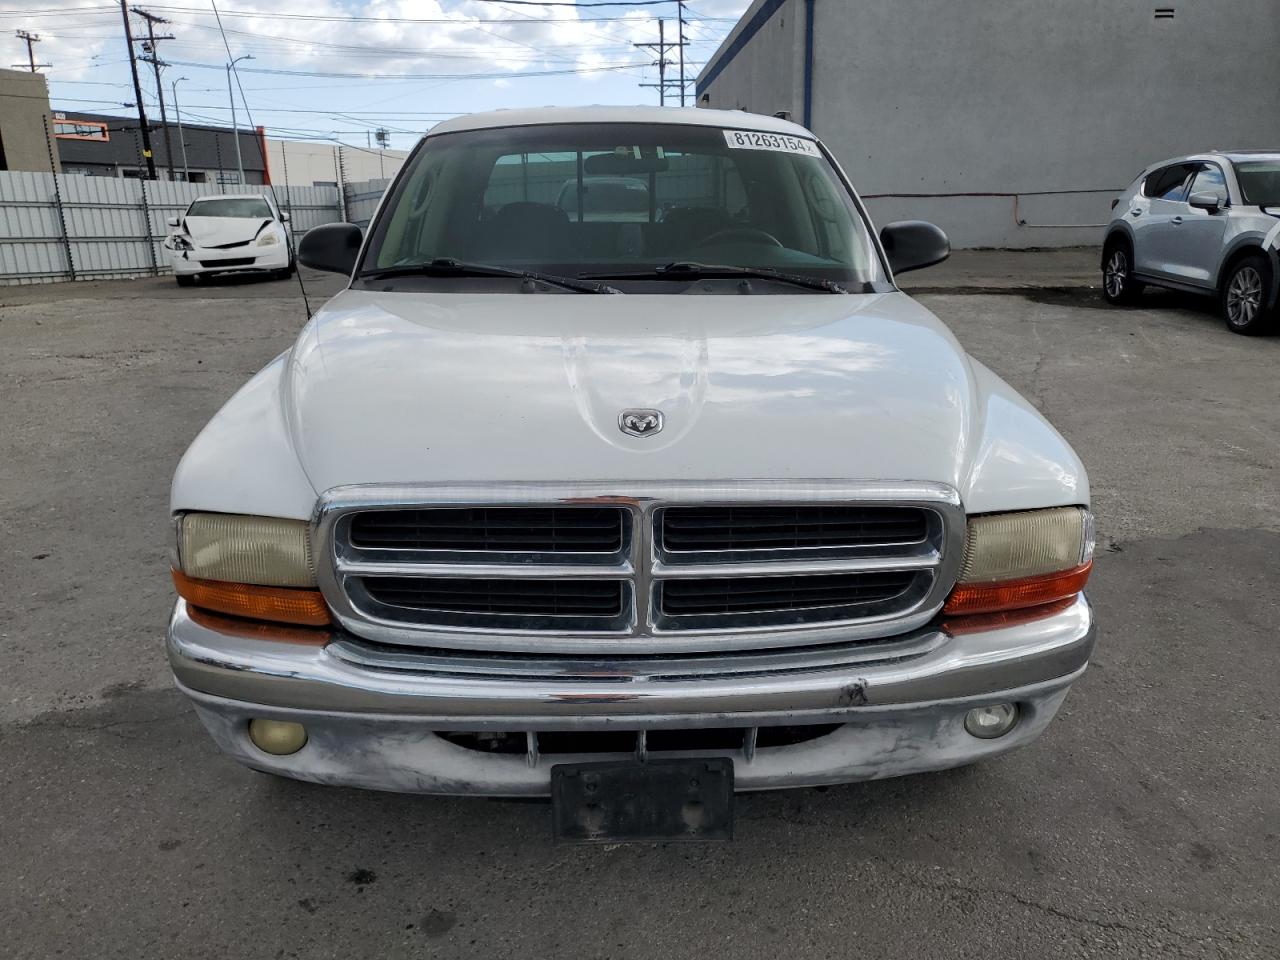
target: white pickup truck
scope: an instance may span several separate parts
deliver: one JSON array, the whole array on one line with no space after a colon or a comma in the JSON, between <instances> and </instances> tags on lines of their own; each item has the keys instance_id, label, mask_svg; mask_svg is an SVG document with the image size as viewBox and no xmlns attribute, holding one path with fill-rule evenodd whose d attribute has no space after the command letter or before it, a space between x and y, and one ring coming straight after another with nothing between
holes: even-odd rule
<instances>
[{"instance_id":1,"label":"white pickup truck","mask_svg":"<svg viewBox=\"0 0 1280 960\"><path fill-rule=\"evenodd\" d=\"M964 351L940 320L896 288L893 274L935 263L950 251L941 230L920 222L891 223L878 234L832 155L802 126L744 112L606 107L495 112L441 122L418 144L364 232L349 223L312 229L299 244L300 262L352 278L277 357L234 396L191 444L172 483L177 601L167 639L175 679L222 750L258 770L317 782L423 793L551 796L557 835L568 840L727 837L735 792L911 774L974 762L1028 743L1045 729L1089 660L1095 632L1084 588L1094 540L1085 469L1068 444L1021 396ZM623 179L644 186L648 215L587 200L591 188Z\"/></svg>"}]
</instances>

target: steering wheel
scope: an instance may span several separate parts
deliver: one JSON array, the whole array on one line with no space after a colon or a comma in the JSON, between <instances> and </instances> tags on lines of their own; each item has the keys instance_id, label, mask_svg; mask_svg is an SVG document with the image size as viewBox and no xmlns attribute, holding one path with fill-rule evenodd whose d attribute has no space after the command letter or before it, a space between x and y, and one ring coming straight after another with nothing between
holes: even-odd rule
<instances>
[{"instance_id":1,"label":"steering wheel","mask_svg":"<svg viewBox=\"0 0 1280 960\"><path fill-rule=\"evenodd\" d=\"M747 227L730 227L716 232L695 242L695 246L700 247L736 240L752 243L758 243L780 248L784 245L773 235L762 229Z\"/></svg>"}]
</instances>

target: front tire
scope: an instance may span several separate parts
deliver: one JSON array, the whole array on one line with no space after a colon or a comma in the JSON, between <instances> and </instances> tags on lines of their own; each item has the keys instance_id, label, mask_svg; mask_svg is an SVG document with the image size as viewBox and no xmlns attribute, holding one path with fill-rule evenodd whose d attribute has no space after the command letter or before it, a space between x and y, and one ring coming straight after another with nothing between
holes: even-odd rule
<instances>
[{"instance_id":1,"label":"front tire","mask_svg":"<svg viewBox=\"0 0 1280 960\"><path fill-rule=\"evenodd\" d=\"M1103 275L1103 295L1107 302L1116 305L1132 305L1142 293L1144 285L1133 277L1132 266L1132 256L1130 247L1125 242L1115 242L1107 247L1104 258Z\"/></svg>"},{"instance_id":2,"label":"front tire","mask_svg":"<svg viewBox=\"0 0 1280 960\"><path fill-rule=\"evenodd\" d=\"M1244 335L1254 335L1262 333L1271 327L1273 318L1267 304L1267 296L1272 281L1270 264L1264 256L1252 255L1242 259L1232 267L1222 288L1221 299L1223 317L1227 327L1232 332Z\"/></svg>"},{"instance_id":3,"label":"front tire","mask_svg":"<svg viewBox=\"0 0 1280 960\"><path fill-rule=\"evenodd\" d=\"M189 287L194 285L196 276L188 274L175 274L175 278L178 286L183 287Z\"/></svg>"}]
</instances>

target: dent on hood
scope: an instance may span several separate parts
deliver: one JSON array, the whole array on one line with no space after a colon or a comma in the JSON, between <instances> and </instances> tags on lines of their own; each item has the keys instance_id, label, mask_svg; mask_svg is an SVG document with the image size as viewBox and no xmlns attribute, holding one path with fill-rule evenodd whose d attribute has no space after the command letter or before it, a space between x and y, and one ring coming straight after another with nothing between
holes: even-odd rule
<instances>
[{"instance_id":1,"label":"dent on hood","mask_svg":"<svg viewBox=\"0 0 1280 960\"><path fill-rule=\"evenodd\" d=\"M975 385L975 428L978 436L962 495L966 511L971 514L1070 505L1088 505L1090 497L1087 472L1069 443L1025 399L980 362L970 359Z\"/></svg>"}]
</instances>

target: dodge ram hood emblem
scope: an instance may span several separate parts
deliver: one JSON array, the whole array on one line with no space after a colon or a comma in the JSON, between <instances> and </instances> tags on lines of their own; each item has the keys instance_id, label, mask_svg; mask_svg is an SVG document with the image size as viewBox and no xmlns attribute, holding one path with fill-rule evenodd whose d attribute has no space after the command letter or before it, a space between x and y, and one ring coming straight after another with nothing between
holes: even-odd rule
<instances>
[{"instance_id":1,"label":"dodge ram hood emblem","mask_svg":"<svg viewBox=\"0 0 1280 960\"><path fill-rule=\"evenodd\" d=\"M618 419L619 427L623 433L637 437L643 437L655 435L663 429L664 417L660 410L652 409L626 409L621 412Z\"/></svg>"}]
</instances>

